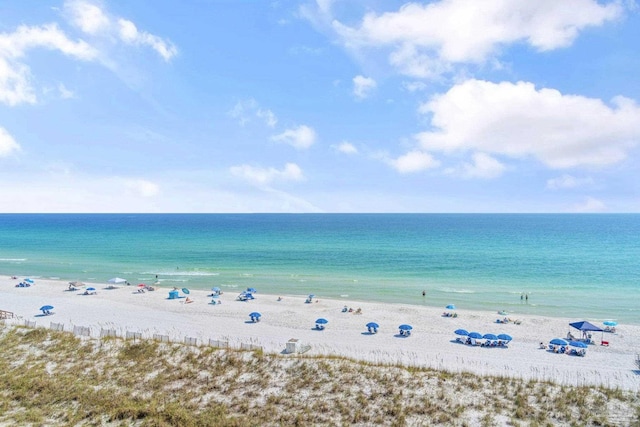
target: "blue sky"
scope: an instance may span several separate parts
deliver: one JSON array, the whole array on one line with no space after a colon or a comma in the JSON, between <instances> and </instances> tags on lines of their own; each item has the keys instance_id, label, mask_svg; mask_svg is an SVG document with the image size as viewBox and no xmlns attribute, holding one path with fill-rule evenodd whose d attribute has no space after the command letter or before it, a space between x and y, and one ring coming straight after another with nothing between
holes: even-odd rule
<instances>
[{"instance_id":1,"label":"blue sky","mask_svg":"<svg viewBox=\"0 0 640 427\"><path fill-rule=\"evenodd\" d=\"M0 7L0 212L640 212L640 83L640 9L633 1L553 0L454 0L403 2L390 0L188 1L41 1L5 0Z\"/></svg>"}]
</instances>

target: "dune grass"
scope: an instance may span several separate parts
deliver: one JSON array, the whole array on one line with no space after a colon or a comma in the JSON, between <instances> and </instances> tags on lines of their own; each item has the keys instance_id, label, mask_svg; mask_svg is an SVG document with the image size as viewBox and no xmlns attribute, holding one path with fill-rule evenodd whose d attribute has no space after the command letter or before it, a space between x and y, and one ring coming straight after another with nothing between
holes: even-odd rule
<instances>
[{"instance_id":1,"label":"dune grass","mask_svg":"<svg viewBox=\"0 0 640 427\"><path fill-rule=\"evenodd\" d=\"M338 357L291 356L159 342L150 340L128 341L120 338L80 339L69 333L0 325L0 425L51 426L100 425L180 426L380 425L399 426L412 425L491 426L640 426L640 394L600 387L570 387L549 383L498 377L481 377L474 375L360 362Z\"/></svg>"}]
</instances>

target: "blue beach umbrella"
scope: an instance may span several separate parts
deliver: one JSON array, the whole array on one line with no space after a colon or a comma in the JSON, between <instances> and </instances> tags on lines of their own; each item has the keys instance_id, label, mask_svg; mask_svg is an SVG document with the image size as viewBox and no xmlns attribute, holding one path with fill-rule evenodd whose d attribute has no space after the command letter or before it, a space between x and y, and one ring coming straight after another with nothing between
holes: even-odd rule
<instances>
[{"instance_id":1,"label":"blue beach umbrella","mask_svg":"<svg viewBox=\"0 0 640 427\"><path fill-rule=\"evenodd\" d=\"M256 317L257 318L261 317L261 313L257 312L253 312L248 315L252 318Z\"/></svg>"},{"instance_id":2,"label":"blue beach umbrella","mask_svg":"<svg viewBox=\"0 0 640 427\"><path fill-rule=\"evenodd\" d=\"M215 292L220 292L221 289L218 287L214 287L210 289Z\"/></svg>"},{"instance_id":3,"label":"blue beach umbrella","mask_svg":"<svg viewBox=\"0 0 640 427\"><path fill-rule=\"evenodd\" d=\"M483 335L477 332L471 332L468 334L469 338L477 339L481 339Z\"/></svg>"},{"instance_id":4,"label":"blue beach umbrella","mask_svg":"<svg viewBox=\"0 0 640 427\"><path fill-rule=\"evenodd\" d=\"M616 321L606 320L608 321L604 321L603 324L607 326L617 326L617 322Z\"/></svg>"},{"instance_id":5,"label":"blue beach umbrella","mask_svg":"<svg viewBox=\"0 0 640 427\"><path fill-rule=\"evenodd\" d=\"M496 341L494 340L498 340L498 337L494 334L487 333L489 334L483 334L483 339L491 340Z\"/></svg>"},{"instance_id":6,"label":"blue beach umbrella","mask_svg":"<svg viewBox=\"0 0 640 427\"><path fill-rule=\"evenodd\" d=\"M446 309L453 310L457 309L456 308L455 306L456 305L450 304L446 306Z\"/></svg>"},{"instance_id":7,"label":"blue beach umbrella","mask_svg":"<svg viewBox=\"0 0 640 427\"><path fill-rule=\"evenodd\" d=\"M456 335L467 336L469 335L469 332L464 329L458 329L454 332Z\"/></svg>"},{"instance_id":8,"label":"blue beach umbrella","mask_svg":"<svg viewBox=\"0 0 640 427\"><path fill-rule=\"evenodd\" d=\"M93 287L89 287L85 289L88 291L95 291L95 288Z\"/></svg>"},{"instance_id":9,"label":"blue beach umbrella","mask_svg":"<svg viewBox=\"0 0 640 427\"><path fill-rule=\"evenodd\" d=\"M43 306L39 309L42 311L52 310L54 307L50 305L46 305L44 306Z\"/></svg>"},{"instance_id":10,"label":"blue beach umbrella","mask_svg":"<svg viewBox=\"0 0 640 427\"><path fill-rule=\"evenodd\" d=\"M188 288L182 288L182 292L185 294L189 294L190 292Z\"/></svg>"},{"instance_id":11,"label":"blue beach umbrella","mask_svg":"<svg viewBox=\"0 0 640 427\"><path fill-rule=\"evenodd\" d=\"M571 346L579 348L588 348L588 346L586 343L578 341L570 341L569 344Z\"/></svg>"},{"instance_id":12,"label":"blue beach umbrella","mask_svg":"<svg viewBox=\"0 0 640 427\"><path fill-rule=\"evenodd\" d=\"M31 284L35 282L31 279L29 278L25 278L27 279L23 279L25 280L23 281Z\"/></svg>"},{"instance_id":13,"label":"blue beach umbrella","mask_svg":"<svg viewBox=\"0 0 640 427\"><path fill-rule=\"evenodd\" d=\"M414 328L410 325L406 324L403 324L399 326L400 331L401 330L408 331L413 329Z\"/></svg>"},{"instance_id":14,"label":"blue beach umbrella","mask_svg":"<svg viewBox=\"0 0 640 427\"><path fill-rule=\"evenodd\" d=\"M250 287L248 288L247 288L246 292L253 293L257 293L257 292L256 288Z\"/></svg>"},{"instance_id":15,"label":"blue beach umbrella","mask_svg":"<svg viewBox=\"0 0 640 427\"><path fill-rule=\"evenodd\" d=\"M555 338L550 341L550 344L555 345L564 346L568 345L568 342L566 340L559 338Z\"/></svg>"},{"instance_id":16,"label":"blue beach umbrella","mask_svg":"<svg viewBox=\"0 0 640 427\"><path fill-rule=\"evenodd\" d=\"M373 322L370 322L365 325L368 328L372 328L376 329L380 327L379 326L377 323Z\"/></svg>"},{"instance_id":17,"label":"blue beach umbrella","mask_svg":"<svg viewBox=\"0 0 640 427\"><path fill-rule=\"evenodd\" d=\"M324 318L320 318L315 321L316 324L319 324L323 325L328 323L328 320Z\"/></svg>"},{"instance_id":18,"label":"blue beach umbrella","mask_svg":"<svg viewBox=\"0 0 640 427\"><path fill-rule=\"evenodd\" d=\"M510 335L506 334L499 334L497 337L499 340L510 341L512 340L512 337Z\"/></svg>"}]
</instances>

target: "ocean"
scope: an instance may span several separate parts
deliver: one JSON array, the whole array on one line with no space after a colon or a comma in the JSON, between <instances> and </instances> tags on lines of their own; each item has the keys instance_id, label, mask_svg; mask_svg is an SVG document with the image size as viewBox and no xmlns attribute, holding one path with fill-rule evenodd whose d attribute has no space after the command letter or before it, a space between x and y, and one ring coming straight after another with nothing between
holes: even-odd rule
<instances>
[{"instance_id":1,"label":"ocean","mask_svg":"<svg viewBox=\"0 0 640 427\"><path fill-rule=\"evenodd\" d=\"M0 216L0 274L105 283L112 277L125 277L131 284L160 282L161 286L197 289L221 288L226 292L238 292L251 286L264 293L283 295L314 295L321 298L415 304L442 307L454 303L459 310L474 309L564 317L597 322L607 319L640 325L640 214L214 214L4 214Z\"/></svg>"}]
</instances>

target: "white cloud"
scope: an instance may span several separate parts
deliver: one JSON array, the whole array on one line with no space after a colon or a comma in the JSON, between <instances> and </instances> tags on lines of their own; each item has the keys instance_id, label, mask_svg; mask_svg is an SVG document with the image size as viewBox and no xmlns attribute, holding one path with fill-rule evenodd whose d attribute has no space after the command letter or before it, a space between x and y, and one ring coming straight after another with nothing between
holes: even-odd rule
<instances>
[{"instance_id":1,"label":"white cloud","mask_svg":"<svg viewBox=\"0 0 640 427\"><path fill-rule=\"evenodd\" d=\"M242 126L243 126L250 122L255 117L263 121L266 126L273 128L277 124L278 120L275 114L270 110L261 108L255 99L239 100L228 114L233 118Z\"/></svg>"},{"instance_id":2,"label":"white cloud","mask_svg":"<svg viewBox=\"0 0 640 427\"><path fill-rule=\"evenodd\" d=\"M428 86L423 82L417 81L413 81L409 82L403 82L402 86L408 91L410 92L414 92L426 90Z\"/></svg>"},{"instance_id":3,"label":"white cloud","mask_svg":"<svg viewBox=\"0 0 640 427\"><path fill-rule=\"evenodd\" d=\"M64 99L70 99L75 97L75 96L74 92L66 88L64 84L60 83L59 82L58 89L61 98Z\"/></svg>"},{"instance_id":4,"label":"white cloud","mask_svg":"<svg viewBox=\"0 0 640 427\"><path fill-rule=\"evenodd\" d=\"M310 127L305 125L301 125L296 128L287 130L277 135L272 136L271 140L288 144L297 149L306 149L315 143L316 137L316 132Z\"/></svg>"},{"instance_id":5,"label":"white cloud","mask_svg":"<svg viewBox=\"0 0 640 427\"><path fill-rule=\"evenodd\" d=\"M571 209L572 212L583 213L590 213L603 212L607 210L606 204L598 199L591 197L587 197L584 202L573 206Z\"/></svg>"},{"instance_id":6,"label":"white cloud","mask_svg":"<svg viewBox=\"0 0 640 427\"><path fill-rule=\"evenodd\" d=\"M138 196L147 198L156 196L160 193L160 188L157 184L147 180L143 179L129 179L125 181L125 185L127 189L131 191Z\"/></svg>"},{"instance_id":7,"label":"white cloud","mask_svg":"<svg viewBox=\"0 0 640 427\"><path fill-rule=\"evenodd\" d=\"M433 158L430 154L422 151L411 151L395 159L389 159L387 162L400 173L413 173L437 167L439 166L439 162Z\"/></svg>"},{"instance_id":8,"label":"white cloud","mask_svg":"<svg viewBox=\"0 0 640 427\"><path fill-rule=\"evenodd\" d=\"M346 154L358 154L358 150L354 145L346 141L341 143L334 147L337 151Z\"/></svg>"},{"instance_id":9,"label":"white cloud","mask_svg":"<svg viewBox=\"0 0 640 427\"><path fill-rule=\"evenodd\" d=\"M357 49L369 47L377 48L384 47L391 49L390 62L406 74L418 77L429 77L439 74L451 64L470 63L481 63L498 54L501 47L511 44L524 43L538 50L543 51L566 47L572 43L580 31L589 26L597 26L620 17L624 11L621 2L599 3L595 0L511 0L444 0L421 4L416 2L404 4L398 11L379 14L372 12L365 14L359 26L351 27L333 19L333 27L348 48ZM319 13L327 13L330 9L326 8Z\"/></svg>"},{"instance_id":10,"label":"white cloud","mask_svg":"<svg viewBox=\"0 0 640 427\"><path fill-rule=\"evenodd\" d=\"M84 32L90 34L94 34L108 30L111 24L107 15L103 12L101 8L96 5L83 1L67 1L65 4L65 8L70 16L70 19L73 24Z\"/></svg>"},{"instance_id":11,"label":"white cloud","mask_svg":"<svg viewBox=\"0 0 640 427\"><path fill-rule=\"evenodd\" d=\"M547 180L546 185L547 189L555 190L570 189L586 186L593 185L593 179L589 177L585 178L578 178L568 174L563 174L561 176Z\"/></svg>"},{"instance_id":12,"label":"white cloud","mask_svg":"<svg viewBox=\"0 0 640 427\"><path fill-rule=\"evenodd\" d=\"M260 186L265 186L270 184L274 181L299 181L304 179L303 173L300 167L293 163L287 163L284 168L280 170L273 168L263 168L246 165L235 166L230 168L232 175L239 177L253 184Z\"/></svg>"},{"instance_id":13,"label":"white cloud","mask_svg":"<svg viewBox=\"0 0 640 427\"><path fill-rule=\"evenodd\" d=\"M265 123L268 127L272 128L276 125L278 120L274 113L270 110L266 110L260 109L256 112L256 117L263 119Z\"/></svg>"},{"instance_id":14,"label":"white cloud","mask_svg":"<svg viewBox=\"0 0 640 427\"><path fill-rule=\"evenodd\" d=\"M0 157L4 157L9 155L13 153L20 150L20 146L18 144L10 134L2 127L0 127Z\"/></svg>"},{"instance_id":15,"label":"white cloud","mask_svg":"<svg viewBox=\"0 0 640 427\"><path fill-rule=\"evenodd\" d=\"M505 166L494 158L484 153L473 153L473 163L465 163L463 166L463 176L469 178L477 178L490 179L498 177L504 172Z\"/></svg>"},{"instance_id":16,"label":"white cloud","mask_svg":"<svg viewBox=\"0 0 640 427\"><path fill-rule=\"evenodd\" d=\"M128 20L120 18L118 19L119 33L121 40L128 44L148 46L157 52L165 61L169 61L178 53L177 49L170 41L166 41L157 36L144 31L139 31L134 23Z\"/></svg>"},{"instance_id":17,"label":"white cloud","mask_svg":"<svg viewBox=\"0 0 640 427\"><path fill-rule=\"evenodd\" d=\"M354 94L357 98L362 99L368 97L372 90L376 88L377 84L374 79L365 77L361 75L359 75L355 77L354 76L353 81L354 86L353 91Z\"/></svg>"},{"instance_id":18,"label":"white cloud","mask_svg":"<svg viewBox=\"0 0 640 427\"><path fill-rule=\"evenodd\" d=\"M611 107L596 99L564 94L552 89L536 89L532 83L519 82L515 84L507 82L497 84L478 80L469 80L451 88L447 93L434 96L428 103L421 105L420 112L431 115L431 124L435 129L415 135L424 150L450 152L478 151L514 158L534 157L549 167L558 169L585 166L604 166L618 162L626 158L628 150L640 141L640 108L631 100L620 97L614 98Z\"/></svg>"},{"instance_id":19,"label":"white cloud","mask_svg":"<svg viewBox=\"0 0 640 427\"><path fill-rule=\"evenodd\" d=\"M65 55L82 60L90 60L95 58L97 53L91 46L82 40L72 41L60 30L56 24L47 24L49 25L31 27L23 25L17 28L14 33L0 33L0 102L13 106L24 103L34 103L38 100L30 81L30 68L22 61L27 52L32 49L41 48L58 51Z\"/></svg>"},{"instance_id":20,"label":"white cloud","mask_svg":"<svg viewBox=\"0 0 640 427\"><path fill-rule=\"evenodd\" d=\"M153 34L138 29L135 23L124 18L111 16L96 3L82 0L71 0L64 3L64 10L71 24L78 28L86 34L95 37L101 37L102 40L112 42L117 39L129 45L144 46L151 48L166 61L170 61L178 52L176 46L170 41Z\"/></svg>"}]
</instances>

